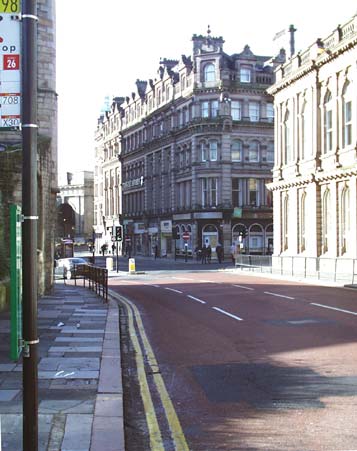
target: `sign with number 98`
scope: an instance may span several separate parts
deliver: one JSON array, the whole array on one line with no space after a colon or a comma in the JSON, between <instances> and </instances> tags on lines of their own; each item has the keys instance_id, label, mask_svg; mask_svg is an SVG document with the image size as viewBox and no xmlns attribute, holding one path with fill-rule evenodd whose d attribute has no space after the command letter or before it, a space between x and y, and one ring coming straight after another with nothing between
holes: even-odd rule
<instances>
[{"instance_id":1,"label":"sign with number 98","mask_svg":"<svg viewBox=\"0 0 357 451\"><path fill-rule=\"evenodd\" d=\"M20 4L21 0L0 0L0 13L19 13L20 11Z\"/></svg>"}]
</instances>

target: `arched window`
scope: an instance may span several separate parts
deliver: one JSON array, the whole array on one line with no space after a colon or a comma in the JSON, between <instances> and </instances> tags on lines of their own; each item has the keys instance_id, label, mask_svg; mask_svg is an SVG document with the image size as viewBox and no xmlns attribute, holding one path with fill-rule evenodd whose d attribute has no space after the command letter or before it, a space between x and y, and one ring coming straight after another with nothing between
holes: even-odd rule
<instances>
[{"instance_id":1,"label":"arched window","mask_svg":"<svg viewBox=\"0 0 357 451\"><path fill-rule=\"evenodd\" d=\"M301 122L301 140L300 155L300 159L303 160L307 157L312 155L312 143L311 136L310 119L307 101L305 100L302 105Z\"/></svg>"},{"instance_id":2,"label":"arched window","mask_svg":"<svg viewBox=\"0 0 357 451\"><path fill-rule=\"evenodd\" d=\"M238 245L236 244L244 243L248 235L248 231L245 225L241 223L239 223L234 226L232 230L232 243Z\"/></svg>"},{"instance_id":3,"label":"arched window","mask_svg":"<svg viewBox=\"0 0 357 451\"><path fill-rule=\"evenodd\" d=\"M329 188L328 190L327 188L323 195L322 206L322 253L324 253L328 252L329 248L329 233L330 213L331 197Z\"/></svg>"},{"instance_id":4,"label":"arched window","mask_svg":"<svg viewBox=\"0 0 357 451\"><path fill-rule=\"evenodd\" d=\"M330 91L328 90L325 96L324 103L324 153L331 152L333 144L333 115L332 96Z\"/></svg>"},{"instance_id":5,"label":"arched window","mask_svg":"<svg viewBox=\"0 0 357 451\"><path fill-rule=\"evenodd\" d=\"M249 253L257 253L262 254L263 252L263 229L261 225L257 224L254 224L250 227L249 232Z\"/></svg>"},{"instance_id":6,"label":"arched window","mask_svg":"<svg viewBox=\"0 0 357 451\"><path fill-rule=\"evenodd\" d=\"M288 234L289 230L288 229L288 224L289 204L289 197L287 193L286 192L281 203L283 203L282 207L282 250L284 251L288 249Z\"/></svg>"},{"instance_id":7,"label":"arched window","mask_svg":"<svg viewBox=\"0 0 357 451\"><path fill-rule=\"evenodd\" d=\"M231 157L232 161L241 161L242 159L242 142L239 140L235 140L232 142L231 149Z\"/></svg>"},{"instance_id":8,"label":"arched window","mask_svg":"<svg viewBox=\"0 0 357 451\"><path fill-rule=\"evenodd\" d=\"M208 64L206 64L204 68L204 81L207 82L212 82L216 80L215 69L215 68L214 64L210 63Z\"/></svg>"},{"instance_id":9,"label":"arched window","mask_svg":"<svg viewBox=\"0 0 357 451\"><path fill-rule=\"evenodd\" d=\"M351 146L352 142L352 91L351 86L349 82L347 82L344 88L343 93L343 147Z\"/></svg>"},{"instance_id":10,"label":"arched window","mask_svg":"<svg viewBox=\"0 0 357 451\"><path fill-rule=\"evenodd\" d=\"M342 192L341 201L341 254L347 253L348 249L350 226L350 191L348 187L345 187Z\"/></svg>"},{"instance_id":11,"label":"arched window","mask_svg":"<svg viewBox=\"0 0 357 451\"><path fill-rule=\"evenodd\" d=\"M306 194L304 191L301 196L300 203L300 219L299 223L300 227L299 246L299 250L300 252L304 252L306 248Z\"/></svg>"},{"instance_id":12,"label":"arched window","mask_svg":"<svg viewBox=\"0 0 357 451\"><path fill-rule=\"evenodd\" d=\"M201 141L199 144L201 155L201 161L208 161L208 147L206 142L205 141Z\"/></svg>"},{"instance_id":13,"label":"arched window","mask_svg":"<svg viewBox=\"0 0 357 451\"><path fill-rule=\"evenodd\" d=\"M287 110L285 114L283 128L284 126L284 144L285 148L284 157L284 163L287 164L292 161L293 157L292 156L292 135L291 120L291 116L289 110Z\"/></svg>"},{"instance_id":14,"label":"arched window","mask_svg":"<svg viewBox=\"0 0 357 451\"><path fill-rule=\"evenodd\" d=\"M252 162L258 162L259 160L259 153L260 145L259 141L255 140L251 142L249 148L249 161Z\"/></svg>"}]
</instances>

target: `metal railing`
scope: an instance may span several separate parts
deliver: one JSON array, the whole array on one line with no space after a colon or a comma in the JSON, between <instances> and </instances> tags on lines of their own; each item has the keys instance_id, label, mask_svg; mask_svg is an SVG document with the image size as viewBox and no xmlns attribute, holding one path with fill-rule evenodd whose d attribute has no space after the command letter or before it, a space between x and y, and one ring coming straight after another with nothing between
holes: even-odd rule
<instances>
[{"instance_id":1,"label":"metal railing","mask_svg":"<svg viewBox=\"0 0 357 451\"><path fill-rule=\"evenodd\" d=\"M100 296L104 298L105 302L108 302L108 270L103 268L92 265L81 264L74 266L72 276L76 286L78 279L83 279L83 286L86 287L86 281L88 281L88 288L94 291Z\"/></svg>"},{"instance_id":2,"label":"metal railing","mask_svg":"<svg viewBox=\"0 0 357 451\"><path fill-rule=\"evenodd\" d=\"M242 255L236 255L235 262L235 266L243 269L245 268L263 273L267 273L294 277L327 281L344 284L353 284L357 283L357 260L350 258L336 258L314 257L286 256Z\"/></svg>"}]
</instances>

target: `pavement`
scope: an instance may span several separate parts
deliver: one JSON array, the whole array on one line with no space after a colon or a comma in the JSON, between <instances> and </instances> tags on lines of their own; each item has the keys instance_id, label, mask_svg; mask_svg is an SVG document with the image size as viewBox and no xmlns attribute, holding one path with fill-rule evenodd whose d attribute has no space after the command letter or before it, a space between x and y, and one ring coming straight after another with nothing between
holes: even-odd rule
<instances>
[{"instance_id":1,"label":"pavement","mask_svg":"<svg viewBox=\"0 0 357 451\"><path fill-rule=\"evenodd\" d=\"M40 297L38 305L39 360L38 364L39 412L39 451L124 451L123 404L119 324L119 310L116 302L111 300L107 304L98 296L80 283L75 287L72 281L64 283L62 279L55 282L52 295ZM10 328L9 313L0 313L0 451L19 451L23 449L22 438L22 368L21 357L17 363L9 359L9 340Z\"/></svg>"}]
</instances>

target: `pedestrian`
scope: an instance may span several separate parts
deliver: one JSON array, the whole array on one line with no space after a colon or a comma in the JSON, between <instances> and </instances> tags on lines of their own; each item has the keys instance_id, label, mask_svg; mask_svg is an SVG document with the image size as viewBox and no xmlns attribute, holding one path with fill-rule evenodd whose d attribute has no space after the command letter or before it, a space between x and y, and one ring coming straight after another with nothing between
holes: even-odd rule
<instances>
[{"instance_id":1,"label":"pedestrian","mask_svg":"<svg viewBox=\"0 0 357 451\"><path fill-rule=\"evenodd\" d=\"M155 260L156 260L159 254L158 247L157 243L156 245L155 243L154 250L154 256Z\"/></svg>"},{"instance_id":2,"label":"pedestrian","mask_svg":"<svg viewBox=\"0 0 357 451\"><path fill-rule=\"evenodd\" d=\"M218 262L221 263L223 259L223 249L222 245L218 242L216 246L216 251Z\"/></svg>"},{"instance_id":3,"label":"pedestrian","mask_svg":"<svg viewBox=\"0 0 357 451\"><path fill-rule=\"evenodd\" d=\"M114 255L116 248L116 246L114 242L112 245L112 254Z\"/></svg>"},{"instance_id":4,"label":"pedestrian","mask_svg":"<svg viewBox=\"0 0 357 451\"><path fill-rule=\"evenodd\" d=\"M212 250L210 244L207 247L206 251L207 255L207 259L208 263L211 263Z\"/></svg>"},{"instance_id":5,"label":"pedestrian","mask_svg":"<svg viewBox=\"0 0 357 451\"><path fill-rule=\"evenodd\" d=\"M104 242L104 244L102 244L101 249L102 255L104 256L106 252L107 248L107 246Z\"/></svg>"},{"instance_id":6,"label":"pedestrian","mask_svg":"<svg viewBox=\"0 0 357 451\"><path fill-rule=\"evenodd\" d=\"M208 263L207 262L207 250L206 245L203 245L201 255L202 255L201 259L201 263L204 264Z\"/></svg>"}]
</instances>

